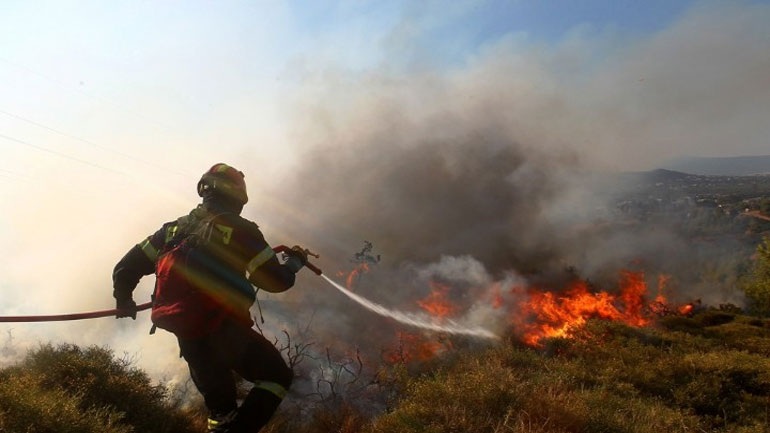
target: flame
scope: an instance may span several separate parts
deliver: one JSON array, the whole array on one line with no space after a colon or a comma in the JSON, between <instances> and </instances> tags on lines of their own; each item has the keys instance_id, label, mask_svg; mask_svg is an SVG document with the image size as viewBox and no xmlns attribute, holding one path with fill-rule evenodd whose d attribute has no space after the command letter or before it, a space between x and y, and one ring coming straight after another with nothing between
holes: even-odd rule
<instances>
[{"instance_id":1,"label":"flame","mask_svg":"<svg viewBox=\"0 0 770 433\"><path fill-rule=\"evenodd\" d=\"M449 290L449 286L430 280L429 285L431 289L431 293L425 298L416 302L420 307L434 317L443 319L452 316L458 309L446 298Z\"/></svg>"},{"instance_id":2,"label":"flame","mask_svg":"<svg viewBox=\"0 0 770 433\"><path fill-rule=\"evenodd\" d=\"M369 272L370 268L366 262L361 263L352 270L348 272L341 271L337 272L337 276L345 278L345 285L347 289L352 290L357 282L358 282L362 274Z\"/></svg>"},{"instance_id":3,"label":"flame","mask_svg":"<svg viewBox=\"0 0 770 433\"><path fill-rule=\"evenodd\" d=\"M658 277L658 290L659 296L668 286L668 284L672 276L664 274L660 274Z\"/></svg>"},{"instance_id":4,"label":"flame","mask_svg":"<svg viewBox=\"0 0 770 433\"><path fill-rule=\"evenodd\" d=\"M540 287L519 284L504 291L502 282L495 282L486 289L487 297L479 301L487 302L495 309L503 309L517 337L525 344L535 348L542 347L543 339L555 337L570 337L590 319L594 318L621 322L634 327L648 326L658 316L673 314L689 315L697 307L691 303L676 308L669 305L664 293L670 280L669 275L658 275L657 280L657 294L650 294L644 272L624 270L619 273L617 289L610 291L598 291L589 282L577 279L561 290L545 290ZM430 334L417 334L400 331L396 333L397 343L393 345L396 349L384 352L384 360L391 363L427 360L453 347L445 335L431 339ZM463 310L451 301L452 286L434 281L429 281L430 294L416 302L419 307L438 322L450 321ZM361 263L352 271L340 275L345 277L348 288L354 287L363 273L370 271L367 263Z\"/></svg>"},{"instance_id":5,"label":"flame","mask_svg":"<svg viewBox=\"0 0 770 433\"><path fill-rule=\"evenodd\" d=\"M691 314L694 309L694 305L692 304L687 304L680 306L677 310L680 315L686 315L684 316Z\"/></svg>"},{"instance_id":6,"label":"flame","mask_svg":"<svg viewBox=\"0 0 770 433\"><path fill-rule=\"evenodd\" d=\"M592 292L588 283L584 281L575 281L565 291L558 293L538 290L534 288L526 288L526 299L517 305L518 311L512 315L514 328L520 332L522 341L526 344L535 347L541 346L541 341L546 338L568 336L581 327L591 318L597 318L622 322L635 327L645 326L650 322L645 297L647 290L643 272L622 271L620 281L619 294L612 294L604 291ZM661 294L658 299L663 299Z\"/></svg>"},{"instance_id":7,"label":"flame","mask_svg":"<svg viewBox=\"0 0 770 433\"><path fill-rule=\"evenodd\" d=\"M408 363L416 361L426 361L451 348L451 343L444 338L439 337L439 340L432 340L423 335L401 331L396 333L398 341L397 349L386 352L384 358L388 363ZM419 307L437 320L447 319L456 313L458 308L448 300L449 286L435 281L428 281L431 292L424 299L416 301Z\"/></svg>"},{"instance_id":8,"label":"flame","mask_svg":"<svg viewBox=\"0 0 770 433\"><path fill-rule=\"evenodd\" d=\"M499 309L503 307L505 302L504 297L502 291L502 286L499 282L495 282L491 287L489 292L491 297L490 302L493 309Z\"/></svg>"}]
</instances>

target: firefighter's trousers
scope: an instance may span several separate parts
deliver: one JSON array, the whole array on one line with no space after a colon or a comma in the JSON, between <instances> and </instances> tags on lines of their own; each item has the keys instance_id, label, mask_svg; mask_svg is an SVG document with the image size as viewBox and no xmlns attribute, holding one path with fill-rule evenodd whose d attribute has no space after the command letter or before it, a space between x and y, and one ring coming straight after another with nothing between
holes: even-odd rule
<instances>
[{"instance_id":1,"label":"firefighter's trousers","mask_svg":"<svg viewBox=\"0 0 770 433\"><path fill-rule=\"evenodd\" d=\"M191 339L179 339L181 354L188 363L192 380L203 397L212 419L220 418L232 413L237 409L237 424L243 427L236 431L256 431L269 420L285 395L293 379L293 372L287 365L278 349L264 337L253 329L233 321L226 321L217 330L203 337ZM238 409L236 398L236 383L233 372L255 385Z\"/></svg>"}]
</instances>

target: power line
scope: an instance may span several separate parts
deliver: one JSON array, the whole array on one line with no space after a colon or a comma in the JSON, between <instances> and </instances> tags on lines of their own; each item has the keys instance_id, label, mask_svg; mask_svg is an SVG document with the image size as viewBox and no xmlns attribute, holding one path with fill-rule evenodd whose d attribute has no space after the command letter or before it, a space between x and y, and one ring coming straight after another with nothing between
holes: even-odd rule
<instances>
[{"instance_id":1,"label":"power line","mask_svg":"<svg viewBox=\"0 0 770 433\"><path fill-rule=\"evenodd\" d=\"M85 92L82 89L37 71L25 65L14 62L4 57L0 57L0 62L13 67L19 69L64 88L77 93L111 107L130 114L146 122L152 123L155 128L161 127L165 130L171 130L170 126L159 121L155 118L150 118L140 113L117 104L105 98ZM161 173L170 173L187 177L192 173L186 173L176 170L171 166L156 164L133 156L98 144L93 142L56 129L43 124L9 112L0 110L0 113L72 139L80 141L121 156L160 170Z\"/></svg>"},{"instance_id":2,"label":"power line","mask_svg":"<svg viewBox=\"0 0 770 433\"><path fill-rule=\"evenodd\" d=\"M24 145L28 146L37 150L52 154L59 157L71 160L76 162L122 175L128 175L128 173L123 172L107 167L82 159L56 151L22 140L11 137L0 133L0 138L1 138Z\"/></svg>"},{"instance_id":3,"label":"power line","mask_svg":"<svg viewBox=\"0 0 770 433\"><path fill-rule=\"evenodd\" d=\"M113 149L83 138L75 136L21 116L14 114L4 110L0 109L0 114L31 124L38 127L74 140L82 142L93 146L105 151L107 151L128 159L150 166L157 169L161 169L168 172L172 172L179 175L189 176L189 174L176 171L168 167L153 163Z\"/></svg>"},{"instance_id":4,"label":"power line","mask_svg":"<svg viewBox=\"0 0 770 433\"><path fill-rule=\"evenodd\" d=\"M13 171L0 168L0 178L16 181L29 182L29 178L18 173Z\"/></svg>"}]
</instances>

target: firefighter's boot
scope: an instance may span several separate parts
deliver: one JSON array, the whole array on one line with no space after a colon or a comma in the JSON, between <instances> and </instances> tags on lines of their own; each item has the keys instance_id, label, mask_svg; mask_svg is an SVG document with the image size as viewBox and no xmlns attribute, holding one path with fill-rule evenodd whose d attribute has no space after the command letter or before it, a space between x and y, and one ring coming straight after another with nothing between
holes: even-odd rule
<instances>
[{"instance_id":1,"label":"firefighter's boot","mask_svg":"<svg viewBox=\"0 0 770 433\"><path fill-rule=\"evenodd\" d=\"M234 410L228 414L224 416L212 416L208 418L207 424L208 430L207 428L208 433L230 433L236 416L238 411Z\"/></svg>"},{"instance_id":2,"label":"firefighter's boot","mask_svg":"<svg viewBox=\"0 0 770 433\"><path fill-rule=\"evenodd\" d=\"M262 427L266 425L279 406L286 391L278 392L274 389L268 389L257 384L248 394L240 407L230 430L223 430L229 433L257 433Z\"/></svg>"}]
</instances>

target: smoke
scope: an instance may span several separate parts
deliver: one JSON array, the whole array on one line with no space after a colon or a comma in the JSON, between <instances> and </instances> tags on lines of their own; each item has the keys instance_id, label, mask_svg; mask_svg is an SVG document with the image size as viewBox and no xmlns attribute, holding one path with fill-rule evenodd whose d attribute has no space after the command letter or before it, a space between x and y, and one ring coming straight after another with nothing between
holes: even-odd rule
<instances>
[{"instance_id":1,"label":"smoke","mask_svg":"<svg viewBox=\"0 0 770 433\"><path fill-rule=\"evenodd\" d=\"M735 153L765 153L770 109L768 23L770 8L764 5L711 3L692 8L679 21L649 37L635 38L580 28L555 45L536 43L514 34L483 47L463 63L441 72L431 68L427 52L417 67L352 71L328 65L309 65L295 73L303 84L288 105L295 116L296 160L276 194L287 202L301 204L303 218L289 220L293 237L322 252L321 265L328 274L345 267L364 240L371 241L384 260L356 285L363 295L384 305L413 307L430 292L425 275L452 282L451 299L482 324L496 315L482 306L489 303L492 287L509 287L516 282L538 283L554 289L577 273L601 287L612 287L621 269L633 267L655 272L669 272L680 278L680 296L702 296L706 301L722 302L731 296L696 284L697 272L689 272L697 248L666 223L639 228L618 225L611 200L619 191L618 179L607 174L619 169L649 169L675 155L724 153L726 144L735 144ZM371 340L386 343L391 328L310 280L303 280L314 292L301 298L323 317L314 316L318 332L356 346L371 346ZM389 47L393 53L410 46ZM268 225L281 225L267 217Z\"/></svg>"}]
</instances>

